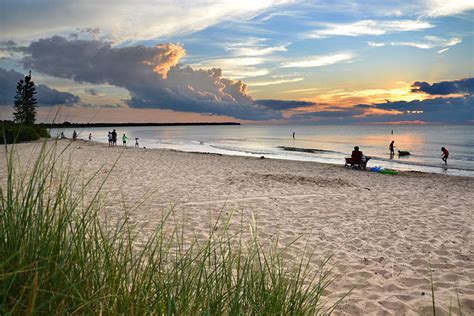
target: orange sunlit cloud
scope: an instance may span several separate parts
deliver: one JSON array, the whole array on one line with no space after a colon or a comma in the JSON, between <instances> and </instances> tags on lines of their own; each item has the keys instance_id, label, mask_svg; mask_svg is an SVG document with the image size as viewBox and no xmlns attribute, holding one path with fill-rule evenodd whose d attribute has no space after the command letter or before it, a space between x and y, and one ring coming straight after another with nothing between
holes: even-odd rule
<instances>
[{"instance_id":1,"label":"orange sunlit cloud","mask_svg":"<svg viewBox=\"0 0 474 316\"><path fill-rule=\"evenodd\" d=\"M180 45L173 44L169 43L170 44L164 44L156 45L155 48L157 49L158 53L155 54L152 60L148 60L143 62L144 64L149 65L153 67L154 72L158 73L165 79L167 78L167 74L171 67L177 65L180 59L186 55L185 49Z\"/></svg>"},{"instance_id":2,"label":"orange sunlit cloud","mask_svg":"<svg viewBox=\"0 0 474 316\"><path fill-rule=\"evenodd\" d=\"M400 87L388 89L373 89L351 90L339 89L320 94L310 99L310 101L321 104L327 104L327 106L332 106L351 107L357 104L370 104L383 103L388 100L392 102L403 101L423 100L431 97L425 94L412 92L410 84L403 82L396 82ZM321 111L321 106L317 108Z\"/></svg>"}]
</instances>

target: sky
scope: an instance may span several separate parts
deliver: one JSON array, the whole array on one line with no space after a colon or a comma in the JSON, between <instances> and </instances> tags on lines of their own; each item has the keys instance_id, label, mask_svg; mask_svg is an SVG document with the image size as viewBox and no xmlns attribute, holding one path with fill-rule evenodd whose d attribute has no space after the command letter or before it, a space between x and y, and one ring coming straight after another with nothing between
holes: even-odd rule
<instances>
[{"instance_id":1,"label":"sky","mask_svg":"<svg viewBox=\"0 0 474 316\"><path fill-rule=\"evenodd\" d=\"M0 5L0 120L11 119L16 84L30 69L37 88L38 120L45 122L213 122L233 121L249 124L400 124L451 123L474 124L474 2L470 0L371 1L229 0L160 1L142 0L104 0L97 4L87 0L1 0Z\"/></svg>"}]
</instances>

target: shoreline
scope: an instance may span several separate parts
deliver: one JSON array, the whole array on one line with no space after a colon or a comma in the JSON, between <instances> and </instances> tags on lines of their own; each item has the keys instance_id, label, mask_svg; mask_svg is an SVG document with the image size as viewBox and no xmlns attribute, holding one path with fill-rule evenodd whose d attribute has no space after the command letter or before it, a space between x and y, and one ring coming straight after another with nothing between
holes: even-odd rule
<instances>
[{"instance_id":1,"label":"shoreline","mask_svg":"<svg viewBox=\"0 0 474 316\"><path fill-rule=\"evenodd\" d=\"M248 227L255 219L259 237L263 242L277 239L282 246L291 244L284 259L290 262L298 262L301 254L306 251L314 255L312 262L315 268L327 255L332 255L330 262L335 280L325 297L331 301L352 290L336 311L336 315L359 315L379 313L398 314L428 314L432 311L430 274L432 274L437 308L440 313L449 311L450 302L457 307L456 292L465 314L474 313L474 231L474 179L470 177L451 176L419 172L402 172L394 176L348 169L340 165L253 157L184 152L165 149L123 147L109 148L106 143L78 140L58 140L58 150L66 149L63 158L64 165L77 173L79 183L88 179L99 170L97 182L108 176L103 192L102 214L111 223L125 215L141 227L143 236L151 233L164 212L170 209L176 210L174 220L185 228L187 236L196 236L205 240L212 223L221 212L232 214L231 227ZM33 157L41 142L16 144L16 150L24 165ZM4 179L4 159L0 163L0 179ZM144 195L149 198L134 208Z\"/></svg>"},{"instance_id":2,"label":"shoreline","mask_svg":"<svg viewBox=\"0 0 474 316\"><path fill-rule=\"evenodd\" d=\"M141 150L155 150L177 152L187 153L194 154L200 154L221 156L232 157L241 157L258 159L262 159L261 157L248 155L241 155L237 154L233 155L228 155L220 153L207 152L193 151L187 151L175 149L167 148L157 148L153 147L149 148L129 146L124 147L128 149ZM408 170L402 170L392 169L395 170L400 174L423 174L439 176L444 177L448 176L449 177L462 178L473 179L474 176L459 175L453 174L445 174L433 172L426 171ZM279 160L291 162L301 162L322 165L327 165L335 167L344 167L344 163L335 163L304 160L297 160L281 158L268 157L264 155L260 155L265 159L272 160ZM86 143L92 143L108 148L107 143L93 140L80 139L76 140L78 141ZM372 173L376 173L369 170L353 170L356 171ZM66 138L64 139L58 139L59 141L64 140L73 142L71 138ZM120 143L114 147L120 148L124 148ZM427 166L433 168L442 168L437 166ZM408 163L401 162L397 162L397 163L409 165ZM55 141L55 139L47 139L47 141ZM452 168L458 170L466 170L462 169ZM39 140L38 143L45 140ZM419 166L425 166L424 164ZM28 142L31 143L36 143L34 142Z\"/></svg>"}]
</instances>

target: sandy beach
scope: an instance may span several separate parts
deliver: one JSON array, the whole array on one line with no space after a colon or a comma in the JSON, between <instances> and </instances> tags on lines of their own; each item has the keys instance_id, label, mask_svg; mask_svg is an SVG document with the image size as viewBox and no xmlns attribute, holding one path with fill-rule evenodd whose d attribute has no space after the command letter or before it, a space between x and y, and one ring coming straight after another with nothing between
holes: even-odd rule
<instances>
[{"instance_id":1,"label":"sandy beach","mask_svg":"<svg viewBox=\"0 0 474 316\"><path fill-rule=\"evenodd\" d=\"M394 176L362 171L346 169L341 165L191 153L117 146L113 148L93 142L61 140L58 150L69 146L64 154L64 164L72 167L78 176L78 181L84 181L100 170L97 176L98 180L110 173L103 190L104 215L112 219L122 217L125 209L132 210L129 215L131 220L142 225L145 236L159 222L163 213L174 207L178 222L185 224L187 233L204 238L218 213L228 214L233 211L236 227L242 222L249 223L255 218L260 238L264 240L279 240L280 244L290 243L301 236L290 248L287 259L296 262L304 250L314 253L313 261L316 267L328 254L332 256L330 262L335 278L328 294L328 300L336 299L352 289L334 314L367 315L403 315L432 314L431 275L434 283L437 312L447 314L450 308L457 311L458 297L464 314L474 314L474 178L460 177L414 172L405 172ZM34 157L41 143L26 143L17 146L19 161L26 166ZM0 179L4 182L6 172L4 147L1 148ZM147 198L141 205L133 207L146 196Z\"/></svg>"}]
</instances>

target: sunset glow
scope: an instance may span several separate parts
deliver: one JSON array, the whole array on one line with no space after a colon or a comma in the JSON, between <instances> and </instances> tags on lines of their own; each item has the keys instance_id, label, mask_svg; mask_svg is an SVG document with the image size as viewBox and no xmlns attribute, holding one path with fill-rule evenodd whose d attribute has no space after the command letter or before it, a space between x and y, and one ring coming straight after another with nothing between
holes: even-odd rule
<instances>
[{"instance_id":1,"label":"sunset glow","mask_svg":"<svg viewBox=\"0 0 474 316\"><path fill-rule=\"evenodd\" d=\"M73 115L76 120L97 121L192 121L229 121L281 124L297 122L356 123L398 122L471 123L474 118L474 35L472 31L474 8L469 1L411 1L380 3L365 1L309 1L277 0L233 2L223 1L163 2L119 0L113 6L93 4L87 1L36 2L7 0L4 5L0 43L0 119L11 119L14 85L27 71L32 70L34 82L43 87L38 95L42 119L47 120L53 109L61 108L64 116ZM58 12L75 12L66 19Z\"/></svg>"}]
</instances>

